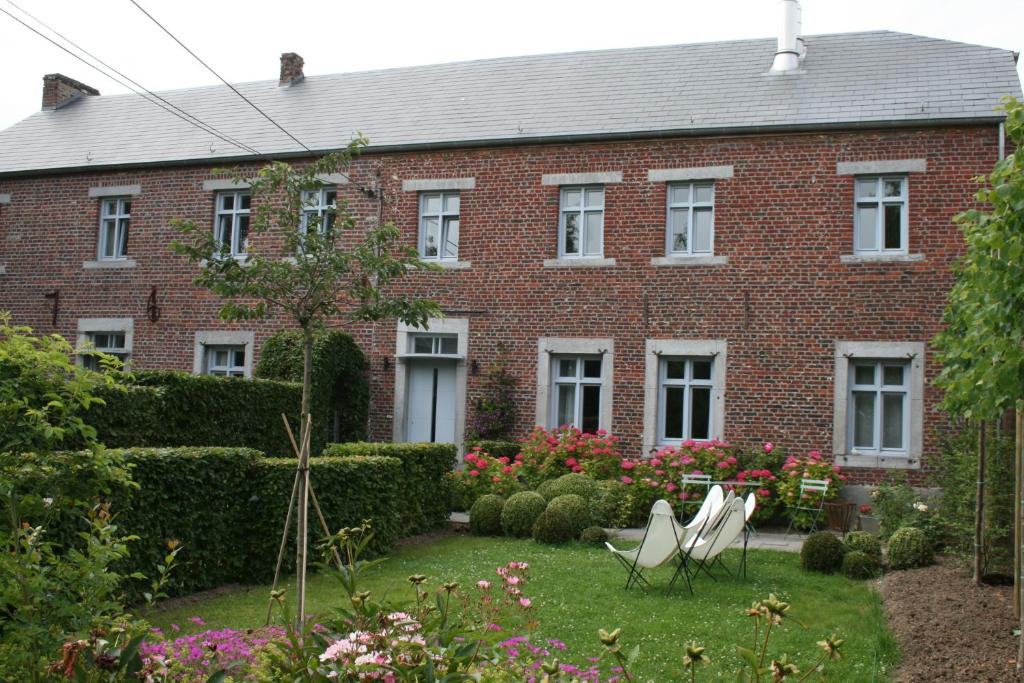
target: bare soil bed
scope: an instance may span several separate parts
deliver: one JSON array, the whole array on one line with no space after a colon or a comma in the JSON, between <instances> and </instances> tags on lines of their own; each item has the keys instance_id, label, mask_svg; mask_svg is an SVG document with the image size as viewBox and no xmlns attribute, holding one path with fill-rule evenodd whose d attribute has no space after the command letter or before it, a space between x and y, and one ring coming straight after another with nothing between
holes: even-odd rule
<instances>
[{"instance_id":1,"label":"bare soil bed","mask_svg":"<svg viewBox=\"0 0 1024 683\"><path fill-rule=\"evenodd\" d=\"M951 561L942 561L936 565L920 569L888 573L879 583L890 626L898 641L902 652L902 662L892 678L901 683L947 681L959 683L989 681L1024 681L1024 677L1016 669L1017 639L1013 634L1014 627L1012 588L1007 586L974 587L967 571Z\"/></svg>"}]
</instances>

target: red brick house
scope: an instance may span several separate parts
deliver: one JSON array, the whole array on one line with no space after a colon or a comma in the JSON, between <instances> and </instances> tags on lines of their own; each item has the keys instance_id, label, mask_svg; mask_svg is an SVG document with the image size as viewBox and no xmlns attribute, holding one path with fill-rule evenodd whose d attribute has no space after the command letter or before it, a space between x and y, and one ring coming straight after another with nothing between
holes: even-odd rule
<instances>
[{"instance_id":1,"label":"red brick house","mask_svg":"<svg viewBox=\"0 0 1024 683\"><path fill-rule=\"evenodd\" d=\"M424 332L390 322L348 327L370 358L373 439L463 441L472 401L501 346L518 381L519 431L565 423L614 432L632 455L681 440L719 438L744 445L769 440L792 449L826 449L865 482L892 468L908 469L919 481L947 423L932 381L938 370L929 342L939 328L952 265L964 248L951 217L972 203L976 176L986 173L1004 150L998 100L1021 92L1012 52L904 34L877 32L798 37L792 21L778 40L757 40L525 57L304 78L298 55L284 55L280 80L240 85L242 91L314 152L343 147L360 130L372 141L346 177L326 177L319 206L344 195L359 215L373 220L379 211L444 272L410 273L403 286L439 301L446 315ZM282 323L227 324L217 319L218 299L191 284L195 269L169 251L173 217L203 221L244 253L248 190L213 173L228 164L259 165L259 154L300 161L311 155L221 86L166 92L160 96L211 126L230 142L134 95L106 97L62 75L46 76L42 111L0 133L0 307L40 332L57 332L129 357L135 366L249 376L263 340Z\"/></svg>"}]
</instances>

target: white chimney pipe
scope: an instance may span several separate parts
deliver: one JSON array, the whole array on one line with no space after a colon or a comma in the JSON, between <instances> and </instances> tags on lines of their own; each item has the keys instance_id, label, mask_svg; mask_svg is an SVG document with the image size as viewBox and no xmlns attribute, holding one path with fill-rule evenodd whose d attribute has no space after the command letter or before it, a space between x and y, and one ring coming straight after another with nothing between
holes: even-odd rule
<instances>
[{"instance_id":1,"label":"white chimney pipe","mask_svg":"<svg viewBox=\"0 0 1024 683\"><path fill-rule=\"evenodd\" d=\"M780 0L782 12L782 24L778 38L777 49L771 71L776 72L789 72L797 69L802 56L801 21L801 10L799 0Z\"/></svg>"}]
</instances>

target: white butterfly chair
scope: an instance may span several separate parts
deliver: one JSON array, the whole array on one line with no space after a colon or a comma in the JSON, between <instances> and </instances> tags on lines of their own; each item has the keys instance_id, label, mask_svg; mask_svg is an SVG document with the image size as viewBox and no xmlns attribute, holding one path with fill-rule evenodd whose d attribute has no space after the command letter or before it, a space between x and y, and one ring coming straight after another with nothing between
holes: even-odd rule
<instances>
[{"instance_id":1,"label":"white butterfly chair","mask_svg":"<svg viewBox=\"0 0 1024 683\"><path fill-rule=\"evenodd\" d=\"M713 515L717 514L724 502L725 496L723 488L716 483L708 492L700 508L694 517L682 527L687 530L687 537L691 536L699 530L707 519Z\"/></svg>"},{"instance_id":2,"label":"white butterfly chair","mask_svg":"<svg viewBox=\"0 0 1024 683\"><path fill-rule=\"evenodd\" d=\"M606 547L627 568L628 575L625 587L627 588L640 582L650 585L641 573L646 569L651 569L662 565L678 554L686 532L677 522L670 504L664 500L657 500L652 507L644 534L639 546L630 550L618 550L606 541Z\"/></svg>"},{"instance_id":3,"label":"white butterfly chair","mask_svg":"<svg viewBox=\"0 0 1024 683\"><path fill-rule=\"evenodd\" d=\"M720 513L713 519L709 519L703 530L681 548L682 558L668 588L670 592L681 574L685 578L689 591L693 593L692 581L700 571L704 571L710 578L715 579L708 569L709 565L719 559L721 553L735 541L743 531L745 523L745 505L742 499L729 496Z\"/></svg>"},{"instance_id":4,"label":"white butterfly chair","mask_svg":"<svg viewBox=\"0 0 1024 683\"><path fill-rule=\"evenodd\" d=\"M743 578L746 578L747 556L747 550L749 537L753 530L750 521L756 509L756 499L754 493L749 493L744 502L744 512L743 549L740 572L742 573Z\"/></svg>"}]
</instances>

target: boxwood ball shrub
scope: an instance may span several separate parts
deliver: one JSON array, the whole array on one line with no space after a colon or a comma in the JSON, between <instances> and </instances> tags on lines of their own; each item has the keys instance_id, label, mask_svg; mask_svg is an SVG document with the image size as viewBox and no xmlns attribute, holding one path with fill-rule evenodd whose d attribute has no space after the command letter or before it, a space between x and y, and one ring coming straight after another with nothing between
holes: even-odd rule
<instances>
[{"instance_id":1,"label":"boxwood ball shrub","mask_svg":"<svg viewBox=\"0 0 1024 683\"><path fill-rule=\"evenodd\" d=\"M842 559L842 572L849 578L857 580L862 580L875 577L879 573L880 567L878 562L864 551L858 550L849 550Z\"/></svg>"},{"instance_id":2,"label":"boxwood ball shrub","mask_svg":"<svg viewBox=\"0 0 1024 683\"><path fill-rule=\"evenodd\" d=\"M589 476L578 473L569 473L552 480L545 481L538 487L537 492L550 501L555 498L563 495L572 494L577 495L587 500L596 495L598 487L597 482Z\"/></svg>"},{"instance_id":3,"label":"boxwood ball shrub","mask_svg":"<svg viewBox=\"0 0 1024 683\"><path fill-rule=\"evenodd\" d=\"M848 551L862 551L877 563L880 563L882 558L882 548L880 539L875 535L869 532L863 531L852 531L847 534L844 541Z\"/></svg>"},{"instance_id":4,"label":"boxwood ball shrub","mask_svg":"<svg viewBox=\"0 0 1024 683\"><path fill-rule=\"evenodd\" d=\"M534 491L526 491L514 494L504 504L501 515L501 526L506 535L517 537L528 537L532 534L533 526L537 519L546 508L547 503L543 497Z\"/></svg>"},{"instance_id":5,"label":"boxwood ball shrub","mask_svg":"<svg viewBox=\"0 0 1024 683\"><path fill-rule=\"evenodd\" d=\"M841 568L846 547L841 540L831 533L823 531L812 534L804 541L801 551L801 565L806 570L827 573L833 573Z\"/></svg>"},{"instance_id":6,"label":"boxwood ball shrub","mask_svg":"<svg viewBox=\"0 0 1024 683\"><path fill-rule=\"evenodd\" d=\"M894 569L904 569L925 566L933 562L932 550L923 530L913 527L904 527L899 529L890 537L888 547L888 558L890 567Z\"/></svg>"},{"instance_id":7,"label":"boxwood ball shrub","mask_svg":"<svg viewBox=\"0 0 1024 683\"><path fill-rule=\"evenodd\" d=\"M592 524L590 510L584 498L575 494L565 494L552 499L548 504L547 509L554 509L560 511L568 518L572 528L573 537L577 538L581 532Z\"/></svg>"},{"instance_id":8,"label":"boxwood ball shrub","mask_svg":"<svg viewBox=\"0 0 1024 683\"><path fill-rule=\"evenodd\" d=\"M542 512L533 525L532 532L534 540L541 543L558 544L565 543L575 538L573 526L568 515L560 509L556 508L552 509L550 506Z\"/></svg>"},{"instance_id":9,"label":"boxwood ball shrub","mask_svg":"<svg viewBox=\"0 0 1024 683\"><path fill-rule=\"evenodd\" d=\"M580 541L587 544L600 545L606 542L609 538L605 529L599 526L591 526L584 529L580 535Z\"/></svg>"},{"instance_id":10,"label":"boxwood ball shrub","mask_svg":"<svg viewBox=\"0 0 1024 683\"><path fill-rule=\"evenodd\" d=\"M501 519L502 511L505 502L504 498L495 494L486 494L477 499L470 510L470 532L476 535L501 535L502 531Z\"/></svg>"}]
</instances>

